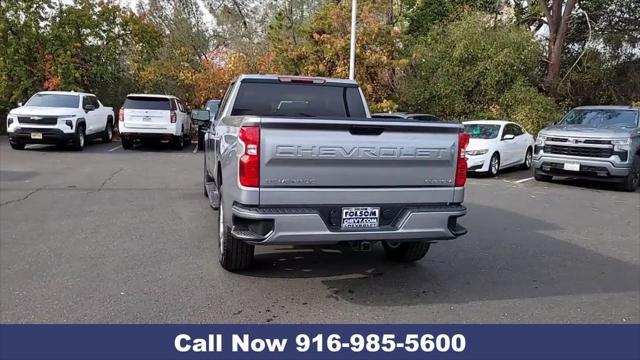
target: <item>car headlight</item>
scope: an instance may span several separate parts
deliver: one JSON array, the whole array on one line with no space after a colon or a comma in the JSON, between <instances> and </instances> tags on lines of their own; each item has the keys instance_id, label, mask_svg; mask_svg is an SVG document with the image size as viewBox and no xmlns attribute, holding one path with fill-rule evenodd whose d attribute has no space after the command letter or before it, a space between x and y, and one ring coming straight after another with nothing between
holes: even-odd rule
<instances>
[{"instance_id":1,"label":"car headlight","mask_svg":"<svg viewBox=\"0 0 640 360\"><path fill-rule=\"evenodd\" d=\"M625 151L629 151L631 143L631 138L626 138L628 139L624 139L612 140L611 142L614 146L614 151L618 152Z\"/></svg>"},{"instance_id":2,"label":"car headlight","mask_svg":"<svg viewBox=\"0 0 640 360\"><path fill-rule=\"evenodd\" d=\"M17 117L14 115L8 115L7 118L7 126L11 125L12 123L17 121Z\"/></svg>"},{"instance_id":3,"label":"car headlight","mask_svg":"<svg viewBox=\"0 0 640 360\"><path fill-rule=\"evenodd\" d=\"M64 120L68 119L72 119L76 117L76 115L60 115L62 116L58 116L58 118Z\"/></svg>"},{"instance_id":4,"label":"car headlight","mask_svg":"<svg viewBox=\"0 0 640 360\"><path fill-rule=\"evenodd\" d=\"M543 146L547 136L539 135L538 136L536 139L535 145L538 145Z\"/></svg>"},{"instance_id":5,"label":"car headlight","mask_svg":"<svg viewBox=\"0 0 640 360\"><path fill-rule=\"evenodd\" d=\"M472 156L484 155L485 154L488 152L488 149L482 149L480 150L469 150L465 151L466 154Z\"/></svg>"}]
</instances>

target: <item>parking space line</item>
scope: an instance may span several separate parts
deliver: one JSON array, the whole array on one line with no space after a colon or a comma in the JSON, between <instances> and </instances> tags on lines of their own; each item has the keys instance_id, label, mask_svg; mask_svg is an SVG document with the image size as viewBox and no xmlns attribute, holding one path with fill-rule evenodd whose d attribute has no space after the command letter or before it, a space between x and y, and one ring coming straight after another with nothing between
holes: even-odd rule
<instances>
[{"instance_id":1,"label":"parking space line","mask_svg":"<svg viewBox=\"0 0 640 360\"><path fill-rule=\"evenodd\" d=\"M122 145L120 145L118 146L108 150L108 152L112 152L121 148L122 148Z\"/></svg>"},{"instance_id":2,"label":"parking space line","mask_svg":"<svg viewBox=\"0 0 640 360\"><path fill-rule=\"evenodd\" d=\"M519 184L522 183L529 181L534 179L534 177L528 177L530 178L521 179L514 182L515 183Z\"/></svg>"},{"instance_id":3,"label":"parking space line","mask_svg":"<svg viewBox=\"0 0 640 360\"><path fill-rule=\"evenodd\" d=\"M197 153L198 149L198 146L197 143L193 150L193 153Z\"/></svg>"}]
</instances>

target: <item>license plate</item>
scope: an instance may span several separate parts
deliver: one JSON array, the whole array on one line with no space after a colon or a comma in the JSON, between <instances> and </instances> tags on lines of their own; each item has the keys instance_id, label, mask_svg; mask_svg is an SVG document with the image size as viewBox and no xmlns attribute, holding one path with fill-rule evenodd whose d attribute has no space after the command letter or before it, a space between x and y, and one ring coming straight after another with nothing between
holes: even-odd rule
<instances>
[{"instance_id":1,"label":"license plate","mask_svg":"<svg viewBox=\"0 0 640 360\"><path fill-rule=\"evenodd\" d=\"M379 225L379 218L380 208L376 207L346 207L342 209L342 229L366 229L377 228Z\"/></svg>"},{"instance_id":2,"label":"license plate","mask_svg":"<svg viewBox=\"0 0 640 360\"><path fill-rule=\"evenodd\" d=\"M31 139L41 139L43 138L42 133L38 133L32 132L31 135Z\"/></svg>"},{"instance_id":3,"label":"license plate","mask_svg":"<svg viewBox=\"0 0 640 360\"><path fill-rule=\"evenodd\" d=\"M151 117L147 116L144 116L143 119L144 122L150 122L152 120Z\"/></svg>"},{"instance_id":4,"label":"license plate","mask_svg":"<svg viewBox=\"0 0 640 360\"><path fill-rule=\"evenodd\" d=\"M572 171L579 171L580 169L580 164L578 163L564 163L563 169L565 170Z\"/></svg>"}]
</instances>

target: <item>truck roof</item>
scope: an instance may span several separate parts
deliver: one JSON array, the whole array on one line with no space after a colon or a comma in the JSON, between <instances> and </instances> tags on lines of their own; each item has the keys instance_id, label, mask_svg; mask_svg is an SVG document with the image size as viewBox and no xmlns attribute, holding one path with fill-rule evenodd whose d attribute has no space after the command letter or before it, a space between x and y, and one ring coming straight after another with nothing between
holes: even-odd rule
<instances>
[{"instance_id":1,"label":"truck roof","mask_svg":"<svg viewBox=\"0 0 640 360\"><path fill-rule=\"evenodd\" d=\"M349 84L354 85L358 84L355 80L336 78L323 77L305 76L288 75L268 74L242 74L236 78L236 81L241 80L247 79L266 80L278 80L284 78L300 79L319 80L323 80L324 82Z\"/></svg>"},{"instance_id":2,"label":"truck roof","mask_svg":"<svg viewBox=\"0 0 640 360\"><path fill-rule=\"evenodd\" d=\"M631 106L625 105L588 105L584 106L580 106L573 109L580 109L601 110L636 110L636 111L640 110L640 108L638 107Z\"/></svg>"}]
</instances>

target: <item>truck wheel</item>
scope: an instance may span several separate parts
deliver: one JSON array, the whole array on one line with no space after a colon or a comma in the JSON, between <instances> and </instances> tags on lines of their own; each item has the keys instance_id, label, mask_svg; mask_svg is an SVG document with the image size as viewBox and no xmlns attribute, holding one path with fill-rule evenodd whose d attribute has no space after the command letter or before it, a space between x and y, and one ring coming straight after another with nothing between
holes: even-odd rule
<instances>
[{"instance_id":1,"label":"truck wheel","mask_svg":"<svg viewBox=\"0 0 640 360\"><path fill-rule=\"evenodd\" d=\"M427 253L430 247L430 243L423 241L401 242L396 243L388 241L384 241L382 242L386 257L390 260L400 262L413 262L422 259Z\"/></svg>"},{"instance_id":2,"label":"truck wheel","mask_svg":"<svg viewBox=\"0 0 640 360\"><path fill-rule=\"evenodd\" d=\"M133 149L134 145L134 139L129 137L122 137L121 142L122 140L122 145L123 149L127 149L128 150Z\"/></svg>"},{"instance_id":3,"label":"truck wheel","mask_svg":"<svg viewBox=\"0 0 640 360\"><path fill-rule=\"evenodd\" d=\"M493 177L497 176L500 166L500 157L498 153L494 153L491 158L490 161L488 172L487 174L491 177Z\"/></svg>"},{"instance_id":4,"label":"truck wheel","mask_svg":"<svg viewBox=\"0 0 640 360\"><path fill-rule=\"evenodd\" d=\"M534 169L534 178L536 181L545 182L549 182L552 180L552 176L539 173L538 171Z\"/></svg>"},{"instance_id":5,"label":"truck wheel","mask_svg":"<svg viewBox=\"0 0 640 360\"><path fill-rule=\"evenodd\" d=\"M247 244L231 235L230 227L224 222L224 208L222 202L222 196L220 196L220 206L218 210L219 240L219 262L224 269L231 272L242 271L250 268L253 262L254 254L254 246Z\"/></svg>"},{"instance_id":6,"label":"truck wheel","mask_svg":"<svg viewBox=\"0 0 640 360\"><path fill-rule=\"evenodd\" d=\"M634 192L639 185L640 181L640 156L636 155L634 158L630 171L629 175L625 177L620 185L621 190L629 192Z\"/></svg>"},{"instance_id":7,"label":"truck wheel","mask_svg":"<svg viewBox=\"0 0 640 360\"><path fill-rule=\"evenodd\" d=\"M112 121L107 121L107 123L102 135L102 142L105 143L109 143L112 141L113 137L113 126L111 122Z\"/></svg>"},{"instance_id":8,"label":"truck wheel","mask_svg":"<svg viewBox=\"0 0 640 360\"><path fill-rule=\"evenodd\" d=\"M17 150L23 150L25 148L26 144L27 143L17 142L10 142L10 145L12 149Z\"/></svg>"},{"instance_id":9,"label":"truck wheel","mask_svg":"<svg viewBox=\"0 0 640 360\"><path fill-rule=\"evenodd\" d=\"M85 129L85 125L83 124L78 124L76 130L72 144L73 145L73 149L77 151L81 151L84 149L86 138Z\"/></svg>"},{"instance_id":10,"label":"truck wheel","mask_svg":"<svg viewBox=\"0 0 640 360\"><path fill-rule=\"evenodd\" d=\"M178 136L173 136L173 138L172 140L174 149L178 150L182 150L184 147L184 134L180 133L182 134Z\"/></svg>"}]
</instances>

